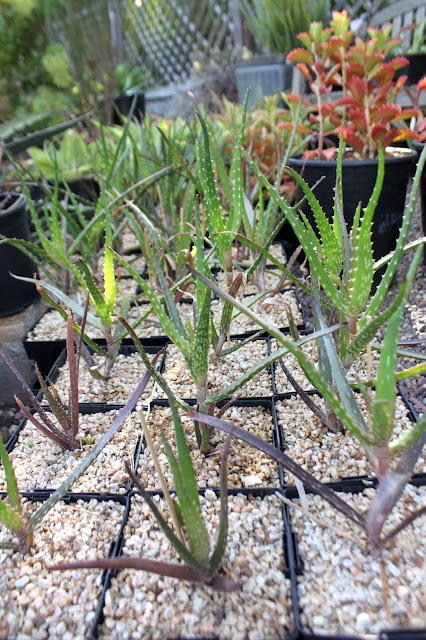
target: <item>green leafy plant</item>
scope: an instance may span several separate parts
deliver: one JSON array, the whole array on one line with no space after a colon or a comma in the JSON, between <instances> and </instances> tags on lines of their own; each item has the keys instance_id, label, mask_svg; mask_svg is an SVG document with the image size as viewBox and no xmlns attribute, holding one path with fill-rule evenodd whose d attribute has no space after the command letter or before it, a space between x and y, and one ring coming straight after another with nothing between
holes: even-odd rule
<instances>
[{"instance_id":1,"label":"green leafy plant","mask_svg":"<svg viewBox=\"0 0 426 640\"><path fill-rule=\"evenodd\" d=\"M258 438L216 418L192 412L186 416L228 432L268 454L323 498L364 529L369 539L373 558L379 558L384 544L417 516L424 512L424 507L409 517L392 532L382 538L381 533L385 522L414 472L415 465L426 443L426 415L422 417L397 439L391 442L395 421L396 379L395 375L398 335L409 291L421 253L419 247L407 275L407 280L400 289L399 302L391 314L382 345L377 377L375 383L376 391L374 399L369 396L365 387L358 383L366 403L368 414L367 420L362 416L356 397L347 380L331 336L322 336L328 365L332 371L336 382L337 392L332 391L323 377L313 366L299 347L289 344L289 349L295 356L310 382L320 391L346 429L359 439L378 478L378 487L366 516L358 513L337 498L334 493L317 481L284 454ZM320 325L325 326L325 321L318 310Z\"/></svg>"},{"instance_id":2,"label":"green leafy plant","mask_svg":"<svg viewBox=\"0 0 426 640\"><path fill-rule=\"evenodd\" d=\"M308 29L310 23L314 20L325 20L330 8L330 0L308 0L302 3L295 0L254 0L250 2L246 0L240 0L240 7L246 19L248 28L256 40L260 41L269 53L276 53L287 54L297 43L295 35L299 32Z\"/></svg>"},{"instance_id":3,"label":"green leafy plant","mask_svg":"<svg viewBox=\"0 0 426 640\"><path fill-rule=\"evenodd\" d=\"M118 82L118 86L117 90L119 94L131 96L139 92L143 92L146 88L149 80L147 74L142 68L137 67L130 69L128 63L122 63L117 66L116 71Z\"/></svg>"},{"instance_id":4,"label":"green leafy plant","mask_svg":"<svg viewBox=\"0 0 426 640\"><path fill-rule=\"evenodd\" d=\"M412 117L413 111L394 103L397 93L405 83L406 75L395 81L395 71L409 63L404 57L387 58L400 43L399 39L390 37L391 25L383 29L368 29L369 40L365 41L357 37L352 47L353 33L349 28L350 24L346 11L334 12L330 26L324 29L321 22L312 22L308 31L297 35L304 47L295 49L289 53L288 60L295 63L308 81L315 98L310 114L318 147L308 154L329 158L334 156L333 143L328 150L325 146L327 135L343 133L346 143L361 157L376 158L379 147L386 148L392 141L405 139L410 136L409 130L398 125L401 121ZM327 98L334 87L342 88L343 96L334 101Z\"/></svg>"}]
</instances>

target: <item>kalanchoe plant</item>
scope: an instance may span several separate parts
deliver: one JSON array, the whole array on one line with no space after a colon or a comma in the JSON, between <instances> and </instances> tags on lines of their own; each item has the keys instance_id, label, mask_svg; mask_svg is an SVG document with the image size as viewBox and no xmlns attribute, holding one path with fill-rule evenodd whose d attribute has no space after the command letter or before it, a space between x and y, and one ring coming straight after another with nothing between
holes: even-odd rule
<instances>
[{"instance_id":1,"label":"kalanchoe plant","mask_svg":"<svg viewBox=\"0 0 426 640\"><path fill-rule=\"evenodd\" d=\"M171 498L162 473L161 466L144 424L143 412L139 412L144 428L146 440L164 488L166 500L175 529L170 526L152 498L127 463L126 468L132 481L151 509L161 528L183 562L185 566L142 558L109 558L91 561L65 563L49 567L50 570L84 568L120 569L127 568L139 569L194 582L204 583L226 592L237 590L242 587L230 578L219 573L225 555L228 524L227 460L231 438L227 438L223 451L221 467L220 498L221 503L219 528L216 544L212 551L205 523L202 516L197 484L189 450L180 416L172 393L163 379L162 383L168 397L174 423L177 453L176 457L163 432L162 438L173 476L178 506Z\"/></svg>"},{"instance_id":2,"label":"kalanchoe plant","mask_svg":"<svg viewBox=\"0 0 426 640\"><path fill-rule=\"evenodd\" d=\"M364 158L376 158L379 147L386 148L394 139L405 139L411 135L406 128L399 126L402 120L412 117L413 112L394 103L397 93L405 83L406 77L402 76L395 82L395 71L407 65L408 61L403 56L387 59L401 41L396 38L390 38L391 25L382 30L368 29L369 40L365 41L357 37L352 45L353 33L349 28L350 22L346 11L334 12L330 26L326 28L319 22L312 22L309 32L297 34L304 47L292 50L287 59L296 63L299 69L307 79L315 98L310 116L317 141L317 148L310 154L333 158L333 147L326 149L326 140L330 134L343 133L345 140L358 156ZM333 100L331 94L332 89L337 87L342 89L343 97Z\"/></svg>"}]
</instances>

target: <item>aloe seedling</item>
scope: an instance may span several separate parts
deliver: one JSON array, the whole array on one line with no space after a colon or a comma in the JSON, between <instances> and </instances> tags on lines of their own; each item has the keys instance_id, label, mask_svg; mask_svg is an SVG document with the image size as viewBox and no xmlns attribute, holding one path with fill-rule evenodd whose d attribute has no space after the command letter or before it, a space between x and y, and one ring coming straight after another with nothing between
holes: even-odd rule
<instances>
[{"instance_id":1,"label":"aloe seedling","mask_svg":"<svg viewBox=\"0 0 426 640\"><path fill-rule=\"evenodd\" d=\"M225 553L228 526L227 462L231 437L227 438L224 448L221 466L220 497L220 519L216 545L212 551L209 538L202 514L195 475L184 431L173 395L163 379L163 385L168 397L174 423L177 451L177 457L162 432L162 438L173 476L178 506L168 499L167 503L172 511L172 519L175 523L176 531L169 525L150 495L128 465L125 465L131 479L151 509L161 528L183 562L185 566L142 558L110 558L72 563L64 563L49 567L50 570L59 570L81 568L121 569L128 568L144 570L181 579L210 585L219 590L230 592L242 587L230 578L219 573ZM156 457L155 451L150 452Z\"/></svg>"},{"instance_id":2,"label":"aloe seedling","mask_svg":"<svg viewBox=\"0 0 426 640\"><path fill-rule=\"evenodd\" d=\"M146 387L151 375L150 371L146 371L136 388L120 411L107 431L93 447L81 463L58 488L48 498L33 515L27 518L23 514L15 476L8 456L4 448L3 442L0 437L0 455L5 471L10 506L0 500L0 521L11 531L17 535L19 542L0 545L0 548L20 548L31 547L33 543L33 530L64 495L70 490L72 486L84 473L121 427L135 406ZM163 351L159 351L148 365L154 370L154 366Z\"/></svg>"},{"instance_id":3,"label":"aloe seedling","mask_svg":"<svg viewBox=\"0 0 426 640\"><path fill-rule=\"evenodd\" d=\"M56 426L41 405L17 369L1 343L0 344L0 354L8 367L23 389L38 415L39 419L27 409L19 398L15 397L17 404L28 420L45 435L65 450L71 450L81 447L77 438L79 429L78 380L78 370L79 358L75 355L72 323L73 319L69 318L67 324L67 355L69 366L69 399L68 408L62 403L53 383L49 381L45 382L36 364L37 377L46 400L58 423ZM81 348L81 342L78 346L78 356Z\"/></svg>"}]
</instances>

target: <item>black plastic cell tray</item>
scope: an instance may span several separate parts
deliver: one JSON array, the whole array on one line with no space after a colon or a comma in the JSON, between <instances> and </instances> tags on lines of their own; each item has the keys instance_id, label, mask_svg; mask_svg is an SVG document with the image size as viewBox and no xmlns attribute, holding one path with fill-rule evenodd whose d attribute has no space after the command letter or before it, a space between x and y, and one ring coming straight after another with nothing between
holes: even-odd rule
<instances>
[{"instance_id":1,"label":"black plastic cell tray","mask_svg":"<svg viewBox=\"0 0 426 640\"><path fill-rule=\"evenodd\" d=\"M297 575L303 575L303 562L298 551L297 534L292 530L291 519L289 512L290 508L286 505L289 533L286 538L287 546L287 553L290 559L291 578L292 582L293 605L299 640L363 640L358 635L332 634L328 633L320 634L312 633L301 627L299 599L297 587ZM370 486L377 486L377 478L355 478L343 479L337 482L329 483L325 485L337 492L352 493L359 493ZM379 633L380 640L418 640L426 638L426 629L413 629L394 630L388 631L384 630ZM426 473L413 475L409 483L417 487L426 485ZM285 497L291 500L299 497L296 487L288 487L282 492ZM306 494L312 494L311 490L305 486Z\"/></svg>"},{"instance_id":2,"label":"black plastic cell tray","mask_svg":"<svg viewBox=\"0 0 426 640\"><path fill-rule=\"evenodd\" d=\"M60 367L64 365L67 359L67 351L65 347L56 360L50 371L48 377L54 383L58 376ZM129 355L137 352L137 349L132 340L132 345L121 344L119 351L119 354ZM161 345L152 345L143 343L142 346L149 357L154 355L163 348ZM157 366L158 372L162 370L165 353L163 353L157 362ZM106 403L86 403L91 405L104 404ZM94 353L92 349L88 348L89 352L93 354ZM112 376L114 373L114 369L112 369ZM103 347L106 346L104 343Z\"/></svg>"},{"instance_id":3,"label":"black plastic cell tray","mask_svg":"<svg viewBox=\"0 0 426 640\"><path fill-rule=\"evenodd\" d=\"M122 409L123 405L103 404L79 404L79 413L84 414L88 414L105 413L109 411ZM7 452L11 453L16 444L20 433L24 427L28 418L24 418L18 426L16 431L12 435L7 442L6 447ZM37 488L27 493L33 495L41 495L50 494L56 490L52 488L47 487L43 488ZM141 437L139 437L135 449L133 460L134 467L136 466L139 456L141 445ZM117 494L93 494L104 497L104 495L112 495L121 497L129 492L130 488L130 482L128 479L127 484L127 488L123 490L123 493ZM53 444L46 435L46 445L47 447ZM69 495L84 495L84 493L79 493L69 492ZM46 412L50 412L50 408L46 407L43 407ZM30 413L36 413L33 408ZM135 412L135 406L131 412Z\"/></svg>"},{"instance_id":4,"label":"black plastic cell tray","mask_svg":"<svg viewBox=\"0 0 426 640\"><path fill-rule=\"evenodd\" d=\"M112 578L117 575L117 571L108 569L104 583L103 591L100 598L91 631L90 640L98 640L101 626L104 620L103 608L104 606L106 593L110 587ZM240 494L263 498L269 495L273 495L277 493L282 493L282 489L272 488L256 488L252 489L229 489L229 495L232 496ZM131 501L134 495L141 495L136 491L129 493L129 502L112 555L114 557L120 557L124 541L124 530L127 523L131 508ZM288 515L284 508L284 502L282 511L284 526L282 545L283 543L283 549L284 565L286 568L284 572L285 576L289 578L294 570L287 565L287 562L292 561L286 552L288 544L287 538L289 531ZM298 636L297 631L291 635L284 635L275 640L297 640ZM220 640L218 636L210 636L206 638L202 636L191 636L191 640ZM153 491L147 491L151 496L164 494L160 489ZM210 488L218 497L221 491L217 488ZM203 495L208 488L199 489L199 494ZM184 640L189 640L189 638L181 636L180 640ZM293 591L293 582L291 582L291 588ZM174 637L173 640L179 640L178 638Z\"/></svg>"}]
</instances>

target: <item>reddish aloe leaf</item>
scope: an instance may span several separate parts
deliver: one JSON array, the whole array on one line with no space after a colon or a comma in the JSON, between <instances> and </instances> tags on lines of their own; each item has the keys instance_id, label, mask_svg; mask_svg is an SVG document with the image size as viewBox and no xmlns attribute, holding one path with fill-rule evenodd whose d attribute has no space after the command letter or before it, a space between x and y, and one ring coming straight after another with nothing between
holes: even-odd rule
<instances>
[{"instance_id":1,"label":"reddish aloe leaf","mask_svg":"<svg viewBox=\"0 0 426 640\"><path fill-rule=\"evenodd\" d=\"M51 571L56 570L79 569L104 569L120 570L129 568L131 569L142 570L161 575L197 583L209 584L222 591L228 592L239 590L242 586L229 578L218 576L211 578L202 575L185 566L142 558L120 557L118 558L109 558L87 561L64 563L48 566L46 568Z\"/></svg>"},{"instance_id":2,"label":"reddish aloe leaf","mask_svg":"<svg viewBox=\"0 0 426 640\"><path fill-rule=\"evenodd\" d=\"M272 445L251 433L239 427L232 423L207 415L196 412L189 412L183 415L189 418L206 424L212 427L217 428L227 433L232 432L233 436L260 450L280 464L292 474L300 480L315 493L320 495L339 511L351 520L360 526L365 530L365 521L364 517L349 505L338 497L333 491L305 470L288 456Z\"/></svg>"}]
</instances>

